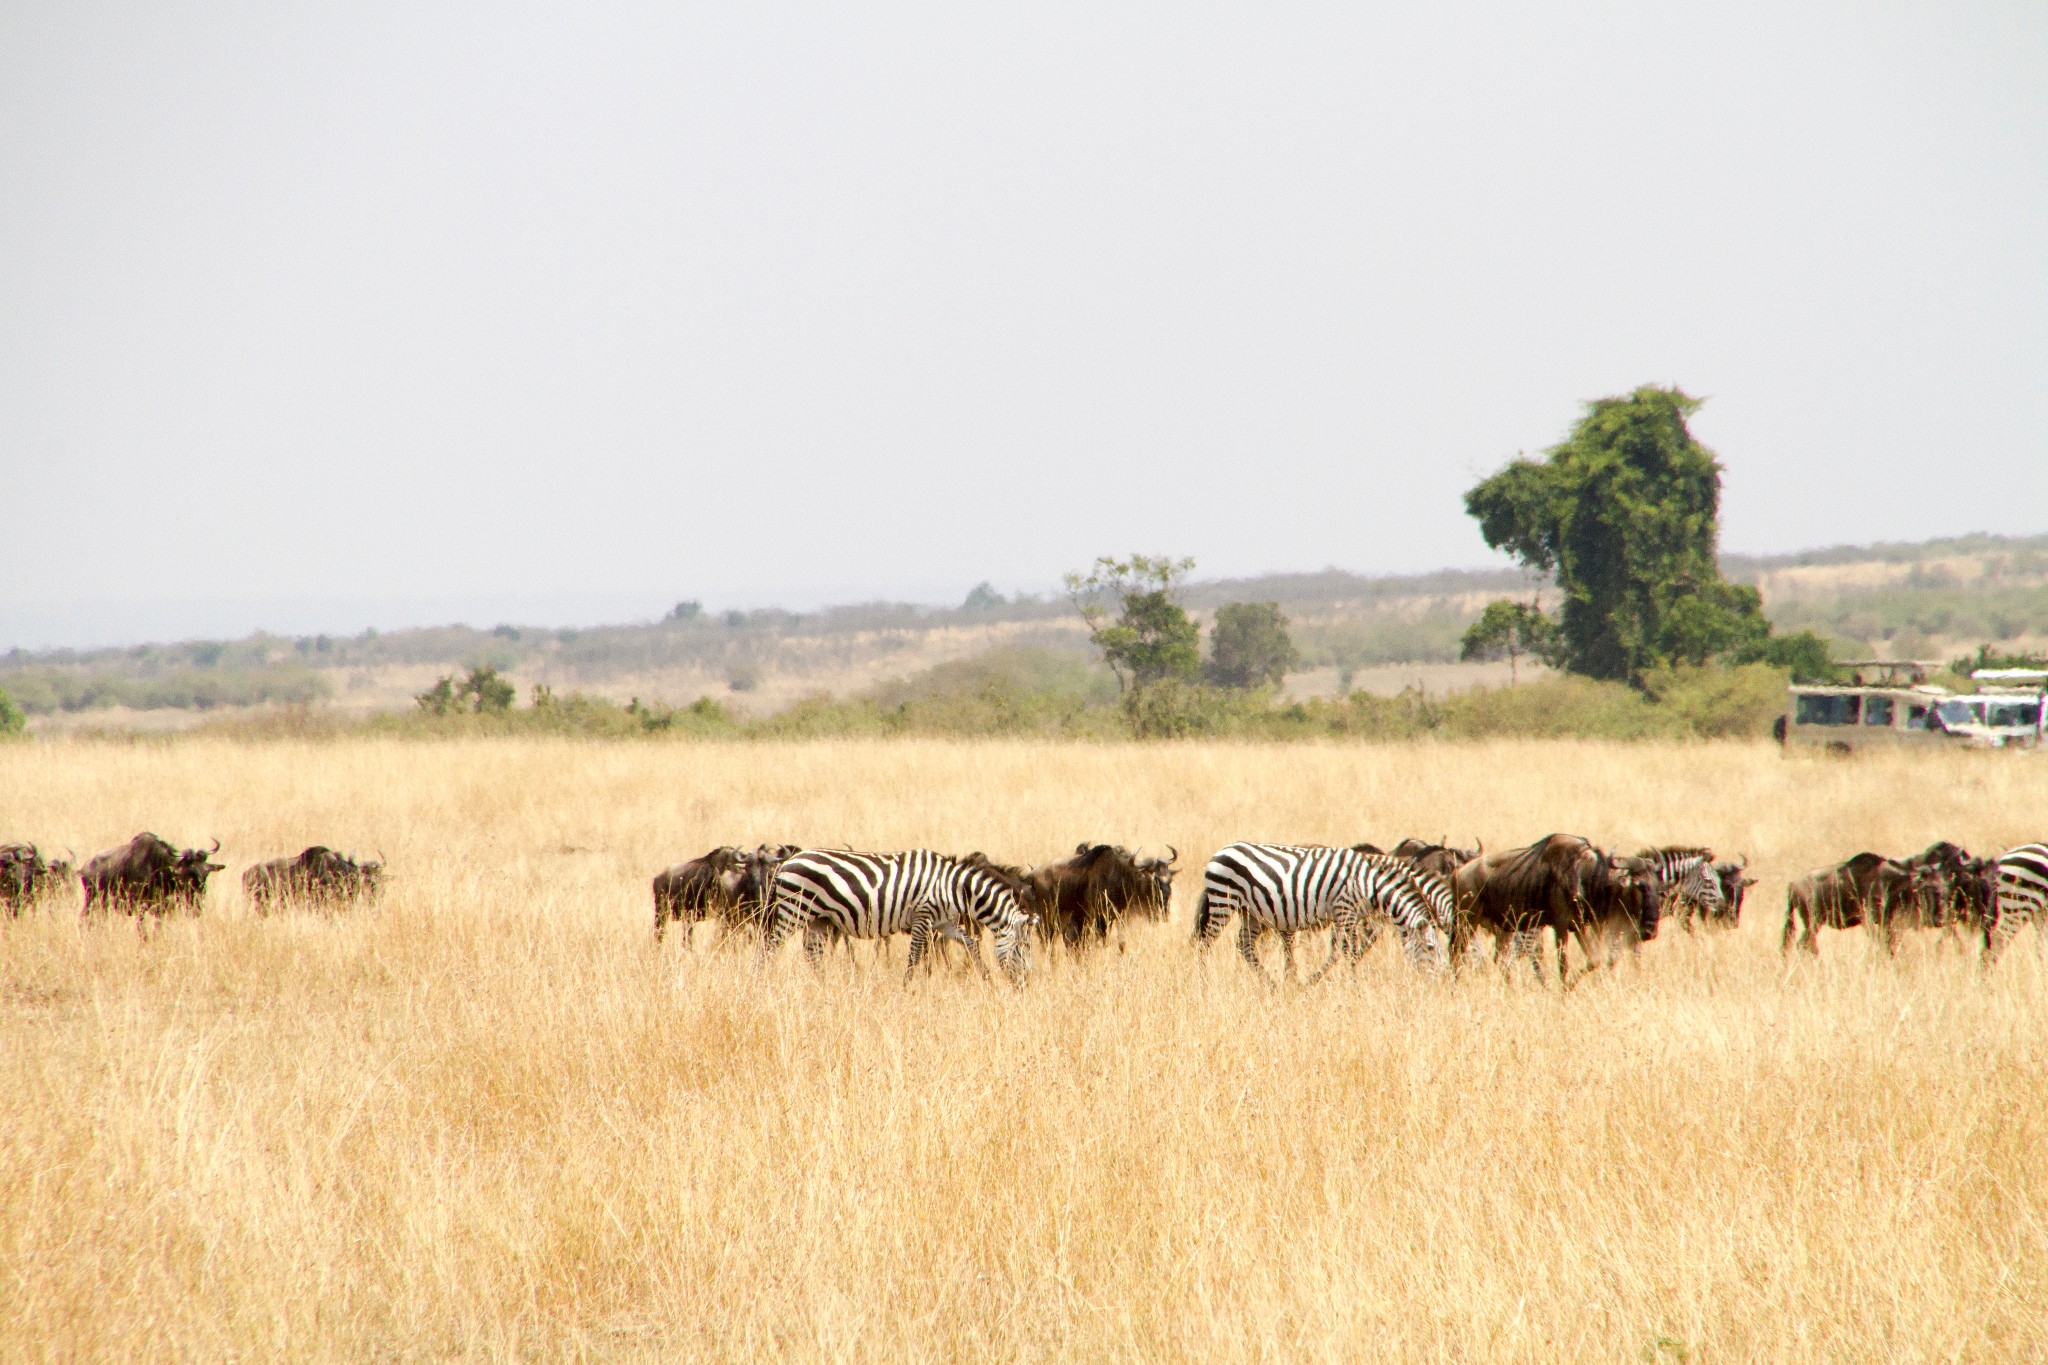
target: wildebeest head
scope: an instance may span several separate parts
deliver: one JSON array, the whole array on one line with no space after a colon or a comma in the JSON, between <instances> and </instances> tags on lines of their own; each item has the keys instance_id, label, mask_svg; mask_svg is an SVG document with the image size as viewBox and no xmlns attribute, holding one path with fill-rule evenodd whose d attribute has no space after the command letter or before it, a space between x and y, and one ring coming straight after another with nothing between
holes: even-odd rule
<instances>
[{"instance_id":1,"label":"wildebeest head","mask_svg":"<svg viewBox=\"0 0 2048 1365\"><path fill-rule=\"evenodd\" d=\"M1981 875L1981 862L1958 845L1945 840L1935 842L1919 853L1899 861L1915 872L1914 895L1921 907L1924 921L1931 925L1945 924L1953 918L1968 922L1982 912L1978 882Z\"/></svg>"},{"instance_id":2,"label":"wildebeest head","mask_svg":"<svg viewBox=\"0 0 2048 1365\"><path fill-rule=\"evenodd\" d=\"M784 844L771 845L760 844L750 853L745 854L736 887L732 892L735 904L745 908L758 908L757 913L765 913L772 898L774 879L783 862L801 850L797 846Z\"/></svg>"},{"instance_id":3,"label":"wildebeest head","mask_svg":"<svg viewBox=\"0 0 2048 1365\"><path fill-rule=\"evenodd\" d=\"M207 879L211 873L223 870L226 865L210 861L212 854L218 852L220 845L218 839L214 839L210 850L187 849L179 851L171 876L171 890L173 898L187 901L195 905L203 898Z\"/></svg>"},{"instance_id":4,"label":"wildebeest head","mask_svg":"<svg viewBox=\"0 0 2048 1365\"><path fill-rule=\"evenodd\" d=\"M1423 870L1448 878L1461 866L1478 856L1484 845L1474 850L1461 849L1444 842L1431 843L1422 838L1405 838L1391 850L1391 855L1406 859ZM1379 851L1363 846L1354 846L1358 852L1375 852Z\"/></svg>"},{"instance_id":5,"label":"wildebeest head","mask_svg":"<svg viewBox=\"0 0 2048 1365\"><path fill-rule=\"evenodd\" d=\"M1746 891L1757 883L1757 879L1746 875L1748 859L1745 853L1739 861L1724 861L1713 864L1712 870L1720 885L1725 909L1721 918L1708 920L1709 925L1732 928L1738 924Z\"/></svg>"},{"instance_id":6,"label":"wildebeest head","mask_svg":"<svg viewBox=\"0 0 2048 1365\"><path fill-rule=\"evenodd\" d=\"M1151 895L1136 902L1133 907L1145 918L1162 921L1170 916L1173 880L1178 870L1174 865L1177 860L1177 848L1168 844L1168 855L1164 857L1134 857L1132 861L1135 871L1149 883Z\"/></svg>"},{"instance_id":7,"label":"wildebeest head","mask_svg":"<svg viewBox=\"0 0 2048 1365\"><path fill-rule=\"evenodd\" d=\"M1642 858L1627 858L1611 853L1603 856L1582 885L1581 894L1594 917L1621 915L1631 921L1641 942L1654 939L1659 931L1663 908L1662 888L1649 861Z\"/></svg>"}]
</instances>

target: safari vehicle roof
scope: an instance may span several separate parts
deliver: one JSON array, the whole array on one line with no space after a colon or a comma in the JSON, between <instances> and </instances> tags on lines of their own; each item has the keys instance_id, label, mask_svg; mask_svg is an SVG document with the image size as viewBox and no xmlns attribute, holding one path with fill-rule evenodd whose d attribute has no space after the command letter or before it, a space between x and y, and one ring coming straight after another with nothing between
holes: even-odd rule
<instances>
[{"instance_id":1,"label":"safari vehicle roof","mask_svg":"<svg viewBox=\"0 0 2048 1365\"><path fill-rule=\"evenodd\" d=\"M1944 698L1957 695L1936 684L1845 684L1791 684L1789 690L1795 694L1878 694L1917 698Z\"/></svg>"}]
</instances>

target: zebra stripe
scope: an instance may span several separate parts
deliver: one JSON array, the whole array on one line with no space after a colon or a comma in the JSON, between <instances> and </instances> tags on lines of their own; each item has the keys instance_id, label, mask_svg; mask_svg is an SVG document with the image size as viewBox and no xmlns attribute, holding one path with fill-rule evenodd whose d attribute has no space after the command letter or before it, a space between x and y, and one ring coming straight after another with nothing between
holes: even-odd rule
<instances>
[{"instance_id":1,"label":"zebra stripe","mask_svg":"<svg viewBox=\"0 0 2048 1365\"><path fill-rule=\"evenodd\" d=\"M2048 844L2036 843L2012 848L1997 860L1997 892L1992 917L1985 929L1984 957L1987 965L1994 963L2007 944L2029 921L2036 925L2038 947L2048 948L2041 940L2048 935Z\"/></svg>"},{"instance_id":2,"label":"zebra stripe","mask_svg":"<svg viewBox=\"0 0 2048 1365\"><path fill-rule=\"evenodd\" d=\"M789 934L801 927L806 956L815 966L820 960L828 937L885 939L907 931L912 938L905 980L921 959L933 933L941 933L965 946L984 976L988 973L977 946L980 929L992 931L998 960L1012 980L1021 983L1030 969L1028 932L1035 919L1024 911L1012 886L992 870L926 849L884 855L809 849L785 860L775 876L768 930L763 942L762 959L769 957ZM961 926L971 921L978 938L971 942Z\"/></svg>"},{"instance_id":3,"label":"zebra stripe","mask_svg":"<svg viewBox=\"0 0 2048 1365\"><path fill-rule=\"evenodd\" d=\"M1334 928L1329 958L1310 980L1317 980L1334 965L1341 950L1356 962L1377 935L1380 918L1391 920L1400 932L1410 960L1442 968L1453 917L1452 893L1443 878L1419 869L1405 859L1338 848L1237 843L1216 853L1206 867L1201 903L1197 910L1196 939L1203 947L1219 936L1232 914L1239 916L1238 948L1245 962L1264 973L1255 950L1258 937L1269 929L1281 933L1288 975L1293 976L1292 938L1299 931L1328 926Z\"/></svg>"}]
</instances>

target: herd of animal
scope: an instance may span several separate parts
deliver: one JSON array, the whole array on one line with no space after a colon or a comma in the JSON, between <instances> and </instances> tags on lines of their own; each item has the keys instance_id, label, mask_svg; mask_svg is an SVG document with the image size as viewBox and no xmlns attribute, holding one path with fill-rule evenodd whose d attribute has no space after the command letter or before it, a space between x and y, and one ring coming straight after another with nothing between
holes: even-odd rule
<instances>
[{"instance_id":1,"label":"herd of animal","mask_svg":"<svg viewBox=\"0 0 2048 1365\"><path fill-rule=\"evenodd\" d=\"M1569 834L1553 834L1526 846L1490 852L1409 838L1391 849L1236 843L1211 856L1195 908L1194 941L1206 947L1236 918L1239 955L1263 975L1257 943L1269 931L1280 936L1286 973L1295 976L1294 939L1305 931L1330 930L1328 956L1311 981L1347 957L1354 966L1385 928L1396 932L1410 961L1434 969L1461 965L1478 933L1487 934L1503 967L1525 958L1541 976L1544 933L1554 940L1559 980L1573 985L1566 944L1576 942L1585 960L1578 974L1612 966L1674 919L1687 931L1735 927L1750 885L1746 860L1720 860L1706 847L1663 847L1623 857ZM935 944L956 943L987 976L979 945L985 932L1006 975L1020 983L1028 973L1033 939L1079 953L1121 938L1126 921L1168 919L1179 853L1148 857L1113 844L1083 842L1072 855L1029 868L924 850L880 854L787 845L725 846L663 870L652 881L655 938L708 919L757 941L763 958L795 934L814 964L833 943L910 936L909 973ZM2048 926L2048 844L2029 844L1986 858L1945 840L1901 859L1865 852L1791 881L1780 950L1816 952L1818 930L1869 927L1891 952L1908 928L1981 935L1986 964L2030 921ZM147 831L76 866L47 859L33 843L0 844L0 904L12 917L78 881L85 914L128 913L142 926L173 912L198 913L219 847L183 849ZM317 846L248 867L242 878L246 898L261 914L296 905L337 907L370 903L378 895L385 864Z\"/></svg>"},{"instance_id":2,"label":"herd of animal","mask_svg":"<svg viewBox=\"0 0 2048 1365\"><path fill-rule=\"evenodd\" d=\"M46 860L36 845L29 843L0 844L0 906L11 916L60 892L76 878L83 891L83 914L128 913L141 925L175 912L199 913L209 876L226 868L210 859L221 847L215 839L210 849L181 849L151 832L142 832L123 844L101 852L75 868L70 859ZM250 866L243 875L244 896L263 914L291 904L350 904L374 900L383 872L382 860L362 861L321 846L311 846L295 857L281 857Z\"/></svg>"},{"instance_id":3,"label":"herd of animal","mask_svg":"<svg viewBox=\"0 0 2048 1365\"><path fill-rule=\"evenodd\" d=\"M1259 970L1258 941L1269 931L1280 936L1286 972L1295 976L1294 938L1304 931L1330 929L1329 955L1317 978L1346 956L1355 964L1385 926L1396 930L1411 961L1436 967L1461 964L1477 934L1487 934L1502 965L1524 958L1540 973L1544 931L1552 935L1561 982L1573 984L1566 944L1576 942L1585 959L1579 973L1616 964L1674 919L1687 931L1735 927L1750 886L1746 860L1720 860L1706 847L1663 847L1622 857L1579 837L1556 833L1527 846L1492 852L1409 838L1386 851L1366 842L1346 848L1239 843L1210 858L1195 911L1194 941L1207 946L1236 918L1240 956ZM1147 858L1116 845L1082 843L1071 856L1028 869L995 862L979 852L958 857L923 851L881 854L777 845L720 848L657 874L653 884L655 935L707 919L758 939L764 956L798 932L813 962L834 942L909 934L913 969L935 937L963 944L985 973L976 945L983 930L993 935L998 961L1017 979L1027 970L1032 937L1080 951L1120 934L1125 919L1167 919L1178 852ZM1899 860L1865 852L1791 882L1782 947L1817 952L1817 930L1872 927L1890 952L1908 927L1982 933L1988 962L2023 925L2048 913L2048 845L2027 845L1995 858L1978 858L1945 840Z\"/></svg>"}]
</instances>

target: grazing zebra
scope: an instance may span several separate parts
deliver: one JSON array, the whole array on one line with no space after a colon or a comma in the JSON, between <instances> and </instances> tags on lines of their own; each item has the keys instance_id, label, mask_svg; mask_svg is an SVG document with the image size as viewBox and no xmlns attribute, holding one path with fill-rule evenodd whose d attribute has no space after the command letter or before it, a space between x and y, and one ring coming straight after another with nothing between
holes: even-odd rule
<instances>
[{"instance_id":1,"label":"grazing zebra","mask_svg":"<svg viewBox=\"0 0 2048 1365\"><path fill-rule=\"evenodd\" d=\"M1208 864L1196 913L1195 940L1203 947L1218 938L1233 913L1240 917L1238 945L1242 959L1265 976L1256 951L1257 938L1269 928L1281 934L1288 979L1295 977L1292 938L1298 931L1326 926L1334 927L1329 959L1309 980L1319 980L1345 951L1355 963L1378 934L1377 916L1388 918L1398 927L1410 960L1442 968L1453 917L1451 890L1442 878L1419 869L1405 859L1347 849L1238 843L1217 852Z\"/></svg>"},{"instance_id":2,"label":"grazing zebra","mask_svg":"<svg viewBox=\"0 0 2048 1365\"><path fill-rule=\"evenodd\" d=\"M1688 932L1693 931L1695 917L1712 926L1729 917L1729 906L1711 849L1692 847L1667 847L1643 850L1636 855L1636 861L1645 865L1637 874L1650 876L1660 895L1659 918L1675 916Z\"/></svg>"},{"instance_id":3,"label":"grazing zebra","mask_svg":"<svg viewBox=\"0 0 2048 1365\"><path fill-rule=\"evenodd\" d=\"M886 939L904 931L912 936L905 978L907 983L936 931L966 947L985 978L989 974L978 950L979 931L992 930L997 958L1011 979L1021 985L1030 967L1030 932L1036 918L1025 912L1011 883L985 861L962 860L924 849L884 855L827 850L807 850L784 860L775 876L769 920L761 955L764 962L789 934L801 926L806 957L816 966L829 937ZM971 941L961 927L971 920L976 936Z\"/></svg>"},{"instance_id":4,"label":"grazing zebra","mask_svg":"<svg viewBox=\"0 0 2048 1365\"><path fill-rule=\"evenodd\" d=\"M2036 926L2037 947L2048 949L2041 941L2048 933L2048 844L2036 843L2013 848L1997 859L1997 884L1994 908L1985 926L1983 955L1986 966L1994 964L2004 948L2028 921Z\"/></svg>"}]
</instances>

